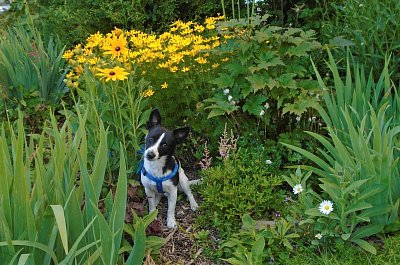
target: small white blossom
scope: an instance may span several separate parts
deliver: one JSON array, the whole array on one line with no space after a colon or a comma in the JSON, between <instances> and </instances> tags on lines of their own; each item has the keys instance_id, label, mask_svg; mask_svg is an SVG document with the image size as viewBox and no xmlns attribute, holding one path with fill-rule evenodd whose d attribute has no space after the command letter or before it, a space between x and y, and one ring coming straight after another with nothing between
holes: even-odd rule
<instances>
[{"instance_id":1,"label":"small white blossom","mask_svg":"<svg viewBox=\"0 0 400 265\"><path fill-rule=\"evenodd\" d=\"M268 108L270 107L268 102L266 102L264 106L266 109L270 109Z\"/></svg>"},{"instance_id":2,"label":"small white blossom","mask_svg":"<svg viewBox=\"0 0 400 265\"><path fill-rule=\"evenodd\" d=\"M232 101L233 98L230 94L228 97L228 101Z\"/></svg>"},{"instance_id":3,"label":"small white blossom","mask_svg":"<svg viewBox=\"0 0 400 265\"><path fill-rule=\"evenodd\" d=\"M231 101L230 102L231 105L236 105L236 101L233 100Z\"/></svg>"},{"instance_id":4,"label":"small white blossom","mask_svg":"<svg viewBox=\"0 0 400 265\"><path fill-rule=\"evenodd\" d=\"M319 207L319 211L322 213L327 215L333 211L333 204L332 202L328 200L323 200L325 201L322 201Z\"/></svg>"},{"instance_id":5,"label":"small white blossom","mask_svg":"<svg viewBox=\"0 0 400 265\"><path fill-rule=\"evenodd\" d=\"M224 95L225 95L229 94L230 90L228 89L224 89L223 91Z\"/></svg>"},{"instance_id":6,"label":"small white blossom","mask_svg":"<svg viewBox=\"0 0 400 265\"><path fill-rule=\"evenodd\" d=\"M266 113L265 112L264 110L261 110L259 115L262 116Z\"/></svg>"},{"instance_id":7,"label":"small white blossom","mask_svg":"<svg viewBox=\"0 0 400 265\"><path fill-rule=\"evenodd\" d=\"M301 116L297 116L296 119L297 123L298 122L301 120Z\"/></svg>"},{"instance_id":8,"label":"small white blossom","mask_svg":"<svg viewBox=\"0 0 400 265\"><path fill-rule=\"evenodd\" d=\"M320 240L322 239L322 235L323 234L319 233L315 235L315 239L316 238Z\"/></svg>"},{"instance_id":9,"label":"small white blossom","mask_svg":"<svg viewBox=\"0 0 400 265\"><path fill-rule=\"evenodd\" d=\"M271 165L272 163L272 161L271 160L267 160L264 162L268 165Z\"/></svg>"},{"instance_id":10,"label":"small white blossom","mask_svg":"<svg viewBox=\"0 0 400 265\"><path fill-rule=\"evenodd\" d=\"M310 119L314 122L316 121L316 117L314 116Z\"/></svg>"},{"instance_id":11,"label":"small white blossom","mask_svg":"<svg viewBox=\"0 0 400 265\"><path fill-rule=\"evenodd\" d=\"M293 192L294 194L298 194L302 192L303 190L302 185L300 184L296 184L293 188Z\"/></svg>"}]
</instances>

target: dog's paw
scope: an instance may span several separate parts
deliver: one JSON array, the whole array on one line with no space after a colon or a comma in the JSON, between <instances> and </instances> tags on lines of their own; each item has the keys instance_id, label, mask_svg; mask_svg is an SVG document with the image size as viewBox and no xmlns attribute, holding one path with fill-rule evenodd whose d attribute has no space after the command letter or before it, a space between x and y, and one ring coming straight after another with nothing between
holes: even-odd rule
<instances>
[{"instance_id":1,"label":"dog's paw","mask_svg":"<svg viewBox=\"0 0 400 265\"><path fill-rule=\"evenodd\" d=\"M196 211L199 206L198 206L197 202L194 201L190 203L191 209L192 211Z\"/></svg>"},{"instance_id":2,"label":"dog's paw","mask_svg":"<svg viewBox=\"0 0 400 265\"><path fill-rule=\"evenodd\" d=\"M176 222L174 218L167 218L167 227L170 229L172 229L176 227Z\"/></svg>"}]
</instances>

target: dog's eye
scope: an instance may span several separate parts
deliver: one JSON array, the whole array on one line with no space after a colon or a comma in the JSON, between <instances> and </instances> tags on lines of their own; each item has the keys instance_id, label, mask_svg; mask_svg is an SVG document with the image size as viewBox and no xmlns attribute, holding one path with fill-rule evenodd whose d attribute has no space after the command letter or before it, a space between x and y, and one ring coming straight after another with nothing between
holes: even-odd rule
<instances>
[{"instance_id":1,"label":"dog's eye","mask_svg":"<svg viewBox=\"0 0 400 265\"><path fill-rule=\"evenodd\" d=\"M163 148L167 147L167 143L163 143L162 146Z\"/></svg>"}]
</instances>

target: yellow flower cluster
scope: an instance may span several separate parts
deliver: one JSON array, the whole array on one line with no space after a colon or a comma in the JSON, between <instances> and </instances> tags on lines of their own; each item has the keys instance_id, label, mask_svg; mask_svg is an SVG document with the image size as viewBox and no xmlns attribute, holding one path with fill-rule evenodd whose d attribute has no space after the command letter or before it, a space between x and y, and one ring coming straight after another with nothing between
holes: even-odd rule
<instances>
[{"instance_id":1,"label":"yellow flower cluster","mask_svg":"<svg viewBox=\"0 0 400 265\"><path fill-rule=\"evenodd\" d=\"M203 70L219 67L219 63L211 63L209 51L221 45L221 41L215 29L216 22L224 18L223 16L206 18L204 25L193 22L183 22L179 20L172 24L169 31L160 35L150 34L135 30L126 31L116 28L111 32L104 35L100 33L92 34L84 45L80 44L73 49L66 51L63 56L68 62L72 69L66 77L67 84L71 87L77 87L80 76L86 68L106 81L110 80L114 81L126 79L128 74L134 74L135 70L143 76L156 71L164 71L175 74ZM143 93L148 97L154 94L153 89L149 89ZM160 82L162 88L166 88L168 85L165 79Z\"/></svg>"}]
</instances>

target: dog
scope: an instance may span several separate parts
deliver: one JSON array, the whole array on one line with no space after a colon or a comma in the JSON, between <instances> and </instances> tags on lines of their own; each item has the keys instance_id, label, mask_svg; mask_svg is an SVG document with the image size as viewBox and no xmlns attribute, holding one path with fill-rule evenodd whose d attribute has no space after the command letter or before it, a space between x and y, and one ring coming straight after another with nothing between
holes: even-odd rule
<instances>
[{"instance_id":1,"label":"dog","mask_svg":"<svg viewBox=\"0 0 400 265\"><path fill-rule=\"evenodd\" d=\"M190 127L184 127L175 129L171 131L161 126L162 119L158 109L154 109L151 113L147 125L148 133L145 138L145 147L143 157L144 162L141 172L141 181L144 187L146 195L148 199L149 209L149 213L155 211L157 206L161 199L162 195L166 195L168 200L167 223L167 227L172 229L176 227L175 214L175 209L178 189L183 191L187 196L192 210L195 211L198 207L190 188L191 183L188 179L179 161L174 155L175 148L179 144L187 137L190 131Z\"/></svg>"}]
</instances>

